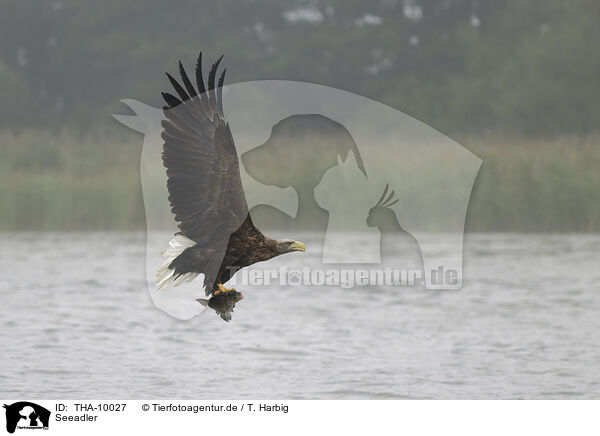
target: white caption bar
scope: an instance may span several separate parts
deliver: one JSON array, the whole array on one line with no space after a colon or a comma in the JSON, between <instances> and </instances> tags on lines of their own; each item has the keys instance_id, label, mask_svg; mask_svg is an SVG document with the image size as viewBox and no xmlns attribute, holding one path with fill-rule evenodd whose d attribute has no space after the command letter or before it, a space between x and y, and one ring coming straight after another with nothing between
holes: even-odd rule
<instances>
[{"instance_id":1,"label":"white caption bar","mask_svg":"<svg viewBox=\"0 0 600 436\"><path fill-rule=\"evenodd\" d=\"M447 435L557 435L574 434L579 435L600 435L600 422L597 418L600 407L600 401L315 401L238 400L226 401L199 400L195 401L163 400L131 401L121 400L66 400L60 401L5 399L2 426L15 424L13 433L20 436L36 433L31 429L48 426L44 435L90 435L123 434L187 434L227 434L254 435L310 434ZM50 411L49 417L43 410Z\"/></svg>"}]
</instances>

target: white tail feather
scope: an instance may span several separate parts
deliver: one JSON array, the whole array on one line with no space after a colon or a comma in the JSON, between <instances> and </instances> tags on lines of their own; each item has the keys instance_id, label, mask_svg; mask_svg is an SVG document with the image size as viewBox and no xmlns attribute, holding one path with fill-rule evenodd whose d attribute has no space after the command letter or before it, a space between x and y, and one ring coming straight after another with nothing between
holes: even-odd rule
<instances>
[{"instance_id":1,"label":"white tail feather","mask_svg":"<svg viewBox=\"0 0 600 436\"><path fill-rule=\"evenodd\" d=\"M166 258L165 262L158 267L156 279L156 285L158 290L164 290L172 286L176 286L182 283L190 281L197 277L198 273L189 273L174 277L174 270L169 268L170 265L173 261L176 258L188 248L189 248L197 244L194 241L182 235L176 235L169 243L169 247L162 252L162 256Z\"/></svg>"}]
</instances>

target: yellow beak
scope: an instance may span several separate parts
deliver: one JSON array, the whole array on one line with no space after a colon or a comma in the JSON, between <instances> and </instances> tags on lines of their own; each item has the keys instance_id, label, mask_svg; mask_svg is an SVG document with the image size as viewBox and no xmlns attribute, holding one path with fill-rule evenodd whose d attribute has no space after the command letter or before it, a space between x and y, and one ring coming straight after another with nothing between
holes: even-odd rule
<instances>
[{"instance_id":1,"label":"yellow beak","mask_svg":"<svg viewBox=\"0 0 600 436\"><path fill-rule=\"evenodd\" d=\"M292 243L289 248L293 251L298 251L305 252L306 248L305 244L297 241L293 243Z\"/></svg>"}]
</instances>

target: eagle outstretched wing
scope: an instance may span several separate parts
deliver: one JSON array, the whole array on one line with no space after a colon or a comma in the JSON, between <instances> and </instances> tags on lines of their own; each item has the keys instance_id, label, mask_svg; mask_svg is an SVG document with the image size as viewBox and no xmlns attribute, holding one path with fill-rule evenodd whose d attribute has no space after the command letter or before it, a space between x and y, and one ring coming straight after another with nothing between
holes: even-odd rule
<instances>
[{"instance_id":1,"label":"eagle outstretched wing","mask_svg":"<svg viewBox=\"0 0 600 436\"><path fill-rule=\"evenodd\" d=\"M171 208L182 234L203 248L224 251L230 235L241 226L248 215L248 208L242 185L236 148L228 125L224 117L222 103L222 89L225 73L224 69L215 88L216 75L222 56L211 66L206 87L203 79L202 66L202 53L200 53L196 68L197 89L193 86L180 61L179 69L183 86L167 72L169 80L179 97L166 93L162 93L167 105L163 108L166 119L162 121L163 133L163 163L167 170L169 199Z\"/></svg>"},{"instance_id":2,"label":"eagle outstretched wing","mask_svg":"<svg viewBox=\"0 0 600 436\"><path fill-rule=\"evenodd\" d=\"M179 67L183 86L169 74L166 74L179 97L166 93L162 93L167 105L163 108L166 119L162 123L163 161L168 177L167 185L171 210L181 230L170 242L163 254L167 259L158 269L156 285L159 291L193 279L200 274L204 274L204 286L206 295L213 294L210 300L205 301L212 309L219 305L222 318L228 321L235 302L242 298L240 293L230 291L221 306L215 298L225 291L222 287L238 269L288 252L305 250L304 244L288 239L274 240L265 236L253 224L249 214L241 180L238 157L230 129L223 115L222 92L225 70L220 76L216 88L215 83L218 67L222 57L212 65L205 88L201 66L202 58L200 53L196 70L197 89L192 84L180 62Z\"/></svg>"}]
</instances>

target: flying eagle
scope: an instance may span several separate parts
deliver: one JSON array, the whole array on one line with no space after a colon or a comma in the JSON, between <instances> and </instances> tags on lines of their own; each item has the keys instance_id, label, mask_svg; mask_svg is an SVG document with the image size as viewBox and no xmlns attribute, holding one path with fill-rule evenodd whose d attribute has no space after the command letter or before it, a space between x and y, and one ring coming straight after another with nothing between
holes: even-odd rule
<instances>
[{"instance_id":1,"label":"flying eagle","mask_svg":"<svg viewBox=\"0 0 600 436\"><path fill-rule=\"evenodd\" d=\"M179 70L183 86L167 72L167 76L179 97L166 93L161 93L167 105L162 108L166 119L162 121L164 143L162 156L168 179L167 185L171 209L180 230L170 242L169 248L162 253L166 260L157 272L157 289L162 290L194 279L200 274L204 275L203 287L207 296L213 294L209 300L199 299L200 304L211 306L226 322L230 320L233 307L243 296L234 289L226 289L223 285L241 268L293 251L306 251L303 243L289 239L272 240L255 227L250 216L241 180L237 154L232 134L223 114L222 91L225 74L223 69L215 88L215 79L222 56L213 64L205 87L202 70L202 52L196 64L196 89L179 61Z\"/></svg>"}]
</instances>

